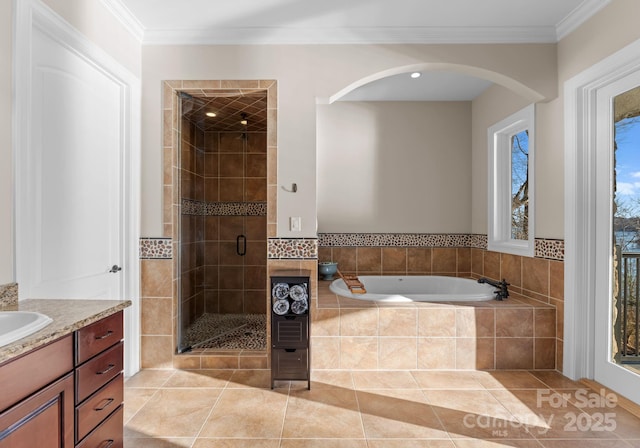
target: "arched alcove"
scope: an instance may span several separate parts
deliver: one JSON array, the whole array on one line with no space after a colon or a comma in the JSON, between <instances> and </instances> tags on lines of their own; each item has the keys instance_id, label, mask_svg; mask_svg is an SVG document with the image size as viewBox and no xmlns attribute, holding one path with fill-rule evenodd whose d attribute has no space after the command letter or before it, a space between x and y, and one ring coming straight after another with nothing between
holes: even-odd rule
<instances>
[{"instance_id":1,"label":"arched alcove","mask_svg":"<svg viewBox=\"0 0 640 448\"><path fill-rule=\"evenodd\" d=\"M487 80L495 84L502 86L533 103L546 100L545 96L541 93L525 85L513 78L497 72L473 66L450 63L424 63L401 66L388 69L366 76L353 82L329 97L329 104L339 100L346 95L356 89L372 82L403 73L437 71L459 73Z\"/></svg>"},{"instance_id":2,"label":"arched alcove","mask_svg":"<svg viewBox=\"0 0 640 448\"><path fill-rule=\"evenodd\" d=\"M324 233L478 233L472 222L481 221L480 230L485 233L487 184L486 129L522 107L545 99L542 94L514 79L499 73L473 66L445 63L423 63L396 67L372 74L353 82L330 97L328 103L317 105L317 118L318 232ZM433 71L460 74L489 81L491 86L476 105L476 98L459 101L343 101L356 89L396 75Z\"/></svg>"}]
</instances>

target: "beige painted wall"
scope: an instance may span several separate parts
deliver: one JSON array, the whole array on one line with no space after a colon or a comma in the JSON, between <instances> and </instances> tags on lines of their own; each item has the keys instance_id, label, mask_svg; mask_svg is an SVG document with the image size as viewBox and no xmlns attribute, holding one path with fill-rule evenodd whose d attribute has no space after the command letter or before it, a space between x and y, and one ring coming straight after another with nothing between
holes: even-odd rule
<instances>
[{"instance_id":1,"label":"beige painted wall","mask_svg":"<svg viewBox=\"0 0 640 448\"><path fill-rule=\"evenodd\" d=\"M278 181L284 187L296 182L299 188L295 194L278 189L278 237L314 237L316 232L316 103L318 99L325 100L360 79L394 68L420 64L431 67L481 71L498 79L508 77L516 84L525 85L546 97L556 97L556 45L360 45L300 46L143 46L142 163L142 235L148 237L162 236L162 162L161 139L161 81L175 79L278 79ZM302 232L292 233L287 229L290 216L301 216Z\"/></svg>"},{"instance_id":2,"label":"beige painted wall","mask_svg":"<svg viewBox=\"0 0 640 448\"><path fill-rule=\"evenodd\" d=\"M471 102L336 102L330 105L318 106L317 113L318 231L326 233L338 232L383 233L401 232L412 233L468 233L471 229L470 191L471 187Z\"/></svg>"},{"instance_id":3,"label":"beige painted wall","mask_svg":"<svg viewBox=\"0 0 640 448\"><path fill-rule=\"evenodd\" d=\"M563 83L567 80L601 60L640 38L640 27L638 27L638 18L640 14L640 3L636 0L616 0L611 2L597 14L591 18L576 30L558 43L558 70L559 92L561 94Z\"/></svg>"},{"instance_id":4,"label":"beige painted wall","mask_svg":"<svg viewBox=\"0 0 640 448\"><path fill-rule=\"evenodd\" d=\"M472 102L472 118L471 122L472 132L472 187L470 191L472 216L472 233L486 234L488 229L488 132L488 128L508 116L530 104L528 100L501 86L494 85L486 90Z\"/></svg>"},{"instance_id":5,"label":"beige painted wall","mask_svg":"<svg viewBox=\"0 0 640 448\"><path fill-rule=\"evenodd\" d=\"M538 179L536 189L537 199L536 236L550 238L564 238L564 85L567 80L634 41L640 38L640 29L637 25L637 19L640 15L640 2L633 0L615 0L576 30L558 43L558 98L538 106L537 114L537 154L536 167Z\"/></svg>"},{"instance_id":6,"label":"beige painted wall","mask_svg":"<svg viewBox=\"0 0 640 448\"><path fill-rule=\"evenodd\" d=\"M564 178L563 123L562 101L557 99L549 102L536 104L536 131L535 166L536 180L535 203L535 232L537 238L564 239L564 211L563 182ZM486 234L488 229L488 143L487 128L504 118L528 105L529 101L500 86L493 86L473 101L473 157L472 170L473 174L472 203L472 233Z\"/></svg>"},{"instance_id":7,"label":"beige painted wall","mask_svg":"<svg viewBox=\"0 0 640 448\"><path fill-rule=\"evenodd\" d=\"M564 84L567 80L628 44L640 38L640 31L635 20L640 14L640 2L633 0L616 0L558 43L558 97L546 102L537 103L536 113L536 238L564 238L564 127L563 106ZM486 127L526 105L527 101L494 86L473 102L473 233L487 233L487 146Z\"/></svg>"},{"instance_id":8,"label":"beige painted wall","mask_svg":"<svg viewBox=\"0 0 640 448\"><path fill-rule=\"evenodd\" d=\"M99 0L45 0L57 11L135 74L142 72L143 88L142 236L162 236L162 175L160 133L160 96L162 79L277 79L279 83L279 166L280 184L299 182L301 189L295 194L281 192L279 199L279 235L284 236L288 216L303 216L303 232L292 236L314 235L316 198L315 181L315 130L316 98L326 98L364 77L400 66L427 64L440 68L458 64L504 74L537 91L552 101L541 106L538 113L539 146L538 174L537 237L563 237L562 112L562 86L567 79L640 37L640 29L635 22L640 13L640 3L636 0L616 0L557 45L373 45L343 46L154 46L142 48L106 11ZM11 1L2 1L0 5L0 155L0 207L5 213L0 214L0 284L13 280L12 232L11 126ZM472 187L473 209L472 230L480 233L486 226L486 192L478 170L485 156L477 152L476 133L474 128L473 182Z\"/></svg>"},{"instance_id":9,"label":"beige painted wall","mask_svg":"<svg viewBox=\"0 0 640 448\"><path fill-rule=\"evenodd\" d=\"M12 138L11 126L12 118L12 70L13 23L12 0L2 0L0 4L0 74L0 211L0 273L0 285L14 281L13 242L13 211ZM100 0L46 0L46 4L63 17L127 69L139 77L141 60L141 46L135 39L105 8Z\"/></svg>"}]
</instances>

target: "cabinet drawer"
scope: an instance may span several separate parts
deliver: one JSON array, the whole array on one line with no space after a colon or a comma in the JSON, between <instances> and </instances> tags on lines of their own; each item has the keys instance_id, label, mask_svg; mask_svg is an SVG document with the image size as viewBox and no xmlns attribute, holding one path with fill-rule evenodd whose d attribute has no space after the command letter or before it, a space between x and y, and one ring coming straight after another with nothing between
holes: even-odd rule
<instances>
[{"instance_id":1,"label":"cabinet drawer","mask_svg":"<svg viewBox=\"0 0 640 448\"><path fill-rule=\"evenodd\" d=\"M123 374L119 375L97 391L76 408L76 443L82 439L94 428L102 421L110 415L123 401Z\"/></svg>"},{"instance_id":2,"label":"cabinet drawer","mask_svg":"<svg viewBox=\"0 0 640 448\"><path fill-rule=\"evenodd\" d=\"M272 352L272 362L273 378L281 380L304 380L308 379L308 349L274 349Z\"/></svg>"},{"instance_id":3,"label":"cabinet drawer","mask_svg":"<svg viewBox=\"0 0 640 448\"><path fill-rule=\"evenodd\" d=\"M123 448L123 407L122 405L104 421L81 442L76 448Z\"/></svg>"},{"instance_id":4,"label":"cabinet drawer","mask_svg":"<svg viewBox=\"0 0 640 448\"><path fill-rule=\"evenodd\" d=\"M308 316L272 316L272 346L275 348L306 348L308 345Z\"/></svg>"},{"instance_id":5,"label":"cabinet drawer","mask_svg":"<svg viewBox=\"0 0 640 448\"><path fill-rule=\"evenodd\" d=\"M84 362L120 341L123 337L123 313L119 312L78 330L75 334L76 354L75 362L76 366Z\"/></svg>"},{"instance_id":6,"label":"cabinet drawer","mask_svg":"<svg viewBox=\"0 0 640 448\"><path fill-rule=\"evenodd\" d=\"M67 373L73 369L73 353L72 336L68 335L18 358L9 361L0 367L0 384L2 388L0 395L0 411L5 409Z\"/></svg>"},{"instance_id":7,"label":"cabinet drawer","mask_svg":"<svg viewBox=\"0 0 640 448\"><path fill-rule=\"evenodd\" d=\"M76 369L75 382L76 380L76 405L84 400L95 391L104 385L119 374L123 369L123 343L121 342L109 349L102 354L92 359Z\"/></svg>"}]
</instances>

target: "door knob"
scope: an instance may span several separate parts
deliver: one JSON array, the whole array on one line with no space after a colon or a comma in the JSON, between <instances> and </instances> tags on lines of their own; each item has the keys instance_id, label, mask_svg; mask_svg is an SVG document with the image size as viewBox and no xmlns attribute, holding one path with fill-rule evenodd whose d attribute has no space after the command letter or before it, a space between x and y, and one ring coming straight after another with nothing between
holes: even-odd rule
<instances>
[{"instance_id":1,"label":"door knob","mask_svg":"<svg viewBox=\"0 0 640 448\"><path fill-rule=\"evenodd\" d=\"M113 265L109 271L107 272L112 273L116 273L122 270L122 268L121 267L117 265Z\"/></svg>"}]
</instances>

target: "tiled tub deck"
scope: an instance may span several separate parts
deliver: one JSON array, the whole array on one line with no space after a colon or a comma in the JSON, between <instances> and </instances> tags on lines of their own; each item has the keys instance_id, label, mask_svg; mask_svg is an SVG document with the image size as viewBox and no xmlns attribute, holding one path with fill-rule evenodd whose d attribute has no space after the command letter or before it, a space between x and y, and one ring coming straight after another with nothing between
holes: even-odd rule
<instances>
[{"instance_id":1,"label":"tiled tub deck","mask_svg":"<svg viewBox=\"0 0 640 448\"><path fill-rule=\"evenodd\" d=\"M313 370L332 369L379 370L452 370L556 369L556 310L553 306L525 298L516 294L502 302L493 300L485 302L388 304L356 300L337 296L330 291L328 281L319 281L317 302L312 309L311 342L311 366Z\"/></svg>"}]
</instances>

